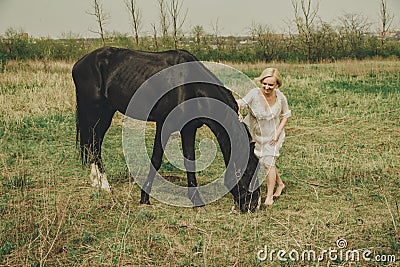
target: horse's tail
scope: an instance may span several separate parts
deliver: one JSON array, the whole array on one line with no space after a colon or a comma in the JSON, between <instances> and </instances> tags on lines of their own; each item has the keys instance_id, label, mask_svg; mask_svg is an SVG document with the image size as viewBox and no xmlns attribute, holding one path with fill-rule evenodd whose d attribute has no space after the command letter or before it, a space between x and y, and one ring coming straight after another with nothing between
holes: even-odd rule
<instances>
[{"instance_id":1,"label":"horse's tail","mask_svg":"<svg viewBox=\"0 0 400 267\"><path fill-rule=\"evenodd\" d=\"M81 135L82 133L81 126L80 122L82 121L81 112L78 103L78 98L77 96L76 113L76 136L75 140L76 148L80 147L79 148L81 161L82 161L82 164L86 164L88 161L88 151L83 141L85 138Z\"/></svg>"},{"instance_id":2,"label":"horse's tail","mask_svg":"<svg viewBox=\"0 0 400 267\"><path fill-rule=\"evenodd\" d=\"M76 133L75 144L76 148L78 148L78 144L80 140L79 135L80 132L79 125L78 105L76 103L76 110L75 114L76 120Z\"/></svg>"},{"instance_id":3,"label":"horse's tail","mask_svg":"<svg viewBox=\"0 0 400 267\"><path fill-rule=\"evenodd\" d=\"M83 129L82 128L82 124L84 119L82 116L81 106L79 102L80 102L79 97L79 83L76 74L76 73L73 68L72 75L75 83L76 91L76 107L75 111L76 123L76 135L75 140L76 148L80 147L79 148L80 152L80 156L82 163L83 164L87 163L88 158L88 154L87 149L85 149L84 139L85 141L86 137L82 136L85 130Z\"/></svg>"},{"instance_id":4,"label":"horse's tail","mask_svg":"<svg viewBox=\"0 0 400 267\"><path fill-rule=\"evenodd\" d=\"M85 106L84 99L82 99L83 92L85 89L84 83L81 78L81 71L79 67L79 63L83 60L79 60L74 66L72 70L72 76L75 84L76 92L76 136L75 140L77 149L79 147L80 152L80 156L82 164L88 163L90 156L91 146L94 142L93 137L93 130L92 132L87 119L87 110L85 110Z\"/></svg>"}]
</instances>

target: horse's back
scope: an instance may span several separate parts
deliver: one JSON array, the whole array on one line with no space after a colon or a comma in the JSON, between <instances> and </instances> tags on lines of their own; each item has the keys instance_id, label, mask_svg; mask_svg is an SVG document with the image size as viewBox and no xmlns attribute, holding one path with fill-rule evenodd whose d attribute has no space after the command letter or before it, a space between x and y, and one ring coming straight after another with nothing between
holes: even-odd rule
<instances>
[{"instance_id":1,"label":"horse's back","mask_svg":"<svg viewBox=\"0 0 400 267\"><path fill-rule=\"evenodd\" d=\"M77 95L93 96L101 98L115 109L125 114L131 99L143 84L156 74L173 66L184 63L198 61L192 54L184 50L172 50L161 52L150 52L111 47L104 47L87 54L74 65L73 74L77 89ZM162 120L174 107L191 98L198 97L208 97L220 100L235 110L237 106L232 94L222 84L200 61L195 64L165 72L165 80L161 81L157 80L152 86L145 86L147 97L142 97L143 101L139 101L140 106L155 106L148 120ZM180 84L174 80L175 75L179 79L205 81L203 82L191 83L171 88L162 88L171 84ZM156 105L150 99L159 99Z\"/></svg>"},{"instance_id":2,"label":"horse's back","mask_svg":"<svg viewBox=\"0 0 400 267\"><path fill-rule=\"evenodd\" d=\"M184 50L172 50L161 52L150 52L111 47L105 47L93 51L82 58L75 64L72 71L77 90L88 90L84 88L80 89L77 87L86 87L95 85L98 89L98 92L120 111L124 113L130 100L139 87L147 80L155 74L169 67L182 63L197 60L193 55Z\"/></svg>"},{"instance_id":3,"label":"horse's back","mask_svg":"<svg viewBox=\"0 0 400 267\"><path fill-rule=\"evenodd\" d=\"M88 76L94 73L94 69L101 71L104 81L109 82L114 78L123 78L124 80L129 77L135 78L141 80L138 82L143 82L156 73L171 66L190 61L197 61L194 55L185 50L171 50L160 52L151 52L112 47L102 47L87 54L77 61L74 65L72 71L73 77Z\"/></svg>"}]
</instances>

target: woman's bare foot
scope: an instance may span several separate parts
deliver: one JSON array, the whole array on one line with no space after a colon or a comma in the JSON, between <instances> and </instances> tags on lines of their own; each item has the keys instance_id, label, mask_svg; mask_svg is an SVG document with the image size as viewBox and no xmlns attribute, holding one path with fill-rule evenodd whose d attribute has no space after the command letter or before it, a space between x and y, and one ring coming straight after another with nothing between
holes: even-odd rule
<instances>
[{"instance_id":1,"label":"woman's bare foot","mask_svg":"<svg viewBox=\"0 0 400 267\"><path fill-rule=\"evenodd\" d=\"M276 197L277 197L281 195L282 192L285 187L286 186L282 183L283 184L279 184L274 194L272 195Z\"/></svg>"},{"instance_id":2,"label":"woman's bare foot","mask_svg":"<svg viewBox=\"0 0 400 267\"><path fill-rule=\"evenodd\" d=\"M274 203L273 196L269 197L267 196L265 200L264 205L269 206L270 206Z\"/></svg>"}]
</instances>

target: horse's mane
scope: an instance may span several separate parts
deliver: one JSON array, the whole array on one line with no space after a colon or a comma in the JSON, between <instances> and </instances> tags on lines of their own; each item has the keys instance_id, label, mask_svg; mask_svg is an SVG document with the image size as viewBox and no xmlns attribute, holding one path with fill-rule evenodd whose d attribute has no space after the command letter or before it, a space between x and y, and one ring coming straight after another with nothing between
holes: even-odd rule
<instances>
[{"instance_id":1,"label":"horse's mane","mask_svg":"<svg viewBox=\"0 0 400 267\"><path fill-rule=\"evenodd\" d=\"M175 51L182 57L183 61L183 62L187 62L196 61L200 63L203 69L208 75L210 79L214 84L218 85L219 92L221 92L223 97L224 102L230 106L236 113L238 109L238 107L236 101L231 91L224 86L223 84L216 75L209 70L206 66L192 54L186 50L180 49Z\"/></svg>"}]
</instances>

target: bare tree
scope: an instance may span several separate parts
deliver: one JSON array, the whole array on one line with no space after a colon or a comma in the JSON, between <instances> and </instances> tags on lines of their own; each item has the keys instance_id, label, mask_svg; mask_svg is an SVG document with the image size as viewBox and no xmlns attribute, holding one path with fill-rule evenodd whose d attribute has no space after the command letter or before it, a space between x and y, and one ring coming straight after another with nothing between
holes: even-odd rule
<instances>
[{"instance_id":1,"label":"bare tree","mask_svg":"<svg viewBox=\"0 0 400 267\"><path fill-rule=\"evenodd\" d=\"M387 36L390 31L392 23L394 18L394 14L387 10L387 4L386 0L381 0L380 11L380 18L381 26L380 30L381 48L383 49Z\"/></svg>"},{"instance_id":2,"label":"bare tree","mask_svg":"<svg viewBox=\"0 0 400 267\"><path fill-rule=\"evenodd\" d=\"M154 46L157 52L158 48L157 29L155 24L153 23L151 24L153 32L153 36Z\"/></svg>"},{"instance_id":3,"label":"bare tree","mask_svg":"<svg viewBox=\"0 0 400 267\"><path fill-rule=\"evenodd\" d=\"M201 39L204 37L205 33L203 26L199 25L195 25L197 26L194 26L192 31L195 38L195 41L196 45L200 46L201 42Z\"/></svg>"},{"instance_id":4,"label":"bare tree","mask_svg":"<svg viewBox=\"0 0 400 267\"><path fill-rule=\"evenodd\" d=\"M266 25L264 25L256 23L252 23L250 27L250 33L253 39L253 40L257 41L258 46L262 49L262 52L264 56L264 60L267 62L271 61L275 56L276 56L279 44L280 41L283 40L283 35L276 34Z\"/></svg>"},{"instance_id":5,"label":"bare tree","mask_svg":"<svg viewBox=\"0 0 400 267\"><path fill-rule=\"evenodd\" d=\"M105 32L104 27L110 18L109 14L105 12L102 6L99 2L99 0L93 0L92 5L93 12L87 12L88 14L96 17L96 20L99 28L98 31L91 30L91 32L98 34L99 34L102 41L103 47L105 44Z\"/></svg>"},{"instance_id":6,"label":"bare tree","mask_svg":"<svg viewBox=\"0 0 400 267\"><path fill-rule=\"evenodd\" d=\"M159 13L160 25L162 36L163 44L165 45L167 41L168 37L169 21L168 16L168 12L165 5L165 0L158 0L159 9L160 15Z\"/></svg>"},{"instance_id":7,"label":"bare tree","mask_svg":"<svg viewBox=\"0 0 400 267\"><path fill-rule=\"evenodd\" d=\"M178 35L181 30L184 23L186 19L188 11L187 8L184 14L182 14L182 8L183 0L175 0L171 0L168 10L170 15L172 26L172 35L174 43L174 48L177 49L178 47L179 38Z\"/></svg>"},{"instance_id":8,"label":"bare tree","mask_svg":"<svg viewBox=\"0 0 400 267\"><path fill-rule=\"evenodd\" d=\"M135 40L136 46L139 46L139 33L141 29L142 23L141 19L142 19L140 10L137 6L136 0L125 0L125 4L131 16L131 23Z\"/></svg>"},{"instance_id":9,"label":"bare tree","mask_svg":"<svg viewBox=\"0 0 400 267\"><path fill-rule=\"evenodd\" d=\"M338 45L337 46L338 35L334 27L326 22L321 21L320 24L316 30L313 35L314 50L315 58L320 61L321 60L325 60L327 59L331 61L335 61L335 55L337 55L337 51Z\"/></svg>"},{"instance_id":10,"label":"bare tree","mask_svg":"<svg viewBox=\"0 0 400 267\"><path fill-rule=\"evenodd\" d=\"M306 45L307 51L307 60L310 61L311 59L312 48L313 44L312 41L313 37L312 36L314 28L315 19L318 17L319 5L319 1L317 0L316 6L312 7L312 0L291 0L294 11L295 21L300 37L303 37L302 41Z\"/></svg>"},{"instance_id":11,"label":"bare tree","mask_svg":"<svg viewBox=\"0 0 400 267\"><path fill-rule=\"evenodd\" d=\"M360 14L347 13L338 19L341 23L339 30L339 37L342 44L342 49L346 51L349 46L350 51L353 56L357 56L358 51L360 50L363 44L364 39L365 35L369 32L370 27L370 23L368 23L368 19L364 16Z\"/></svg>"},{"instance_id":12,"label":"bare tree","mask_svg":"<svg viewBox=\"0 0 400 267\"><path fill-rule=\"evenodd\" d=\"M220 31L219 23L219 19L217 16L216 22L211 24L213 31L213 36L218 49L222 48L222 38L220 36L221 32Z\"/></svg>"}]
</instances>

